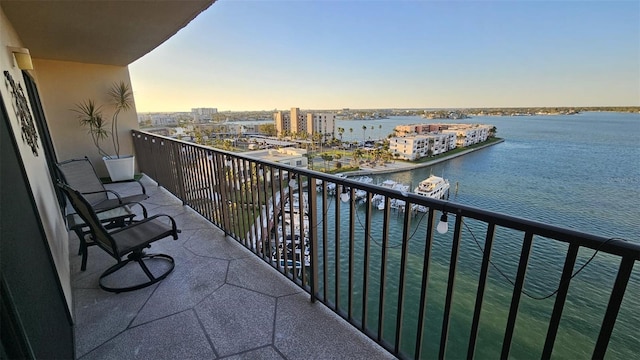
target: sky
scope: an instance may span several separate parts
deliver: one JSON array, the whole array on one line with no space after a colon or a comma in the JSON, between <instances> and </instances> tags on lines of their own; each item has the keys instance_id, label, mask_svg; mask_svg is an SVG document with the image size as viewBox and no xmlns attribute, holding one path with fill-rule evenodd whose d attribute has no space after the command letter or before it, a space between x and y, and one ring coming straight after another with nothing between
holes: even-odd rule
<instances>
[{"instance_id":1,"label":"sky","mask_svg":"<svg viewBox=\"0 0 640 360\"><path fill-rule=\"evenodd\" d=\"M227 111L290 109L296 107L313 110L394 108L545 107L568 106L640 106L640 1L527 1L513 0L491 1L301 0L218 0L170 39L131 65L130 74L138 112L174 112L206 107Z\"/></svg>"}]
</instances>

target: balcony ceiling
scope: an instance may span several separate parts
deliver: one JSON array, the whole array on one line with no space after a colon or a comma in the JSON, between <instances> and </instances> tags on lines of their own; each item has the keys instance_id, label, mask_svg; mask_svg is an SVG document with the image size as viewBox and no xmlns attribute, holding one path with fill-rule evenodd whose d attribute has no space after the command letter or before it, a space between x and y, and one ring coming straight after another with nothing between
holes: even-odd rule
<instances>
[{"instance_id":1,"label":"balcony ceiling","mask_svg":"<svg viewBox=\"0 0 640 360\"><path fill-rule=\"evenodd\" d=\"M130 0L108 1L44 1L22 0L0 0L0 5L24 44L30 51L32 57L46 59L123 66L128 65L157 47L176 33L204 10L208 8L216 0L190 0L186 1L166 0L148 0L140 1Z\"/></svg>"}]
</instances>

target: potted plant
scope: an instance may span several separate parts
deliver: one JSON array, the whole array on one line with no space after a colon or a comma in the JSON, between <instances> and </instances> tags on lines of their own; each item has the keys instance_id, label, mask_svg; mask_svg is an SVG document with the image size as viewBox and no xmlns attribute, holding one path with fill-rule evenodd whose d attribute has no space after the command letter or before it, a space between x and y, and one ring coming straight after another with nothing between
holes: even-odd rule
<instances>
[{"instance_id":1,"label":"potted plant","mask_svg":"<svg viewBox=\"0 0 640 360\"><path fill-rule=\"evenodd\" d=\"M99 153L103 158L106 167L112 181L128 180L133 179L134 173L134 163L135 159L133 155L121 155L118 133L118 117L121 112L130 110L132 108L133 98L131 90L128 84L123 81L118 83L114 83L108 91L109 104L115 108L114 112L112 116L110 130L108 122L103 118L102 111L102 106L98 106L93 99L88 99L76 105L76 108L72 110L77 113L81 125L88 128L88 132ZM110 137L111 138L115 155L106 152L100 143Z\"/></svg>"}]
</instances>

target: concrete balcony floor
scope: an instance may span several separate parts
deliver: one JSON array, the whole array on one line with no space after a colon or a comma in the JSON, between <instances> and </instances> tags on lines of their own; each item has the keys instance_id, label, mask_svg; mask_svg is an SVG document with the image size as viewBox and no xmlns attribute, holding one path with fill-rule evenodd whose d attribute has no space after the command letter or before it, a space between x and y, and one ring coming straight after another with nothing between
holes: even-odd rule
<instances>
[{"instance_id":1,"label":"concrete balcony floor","mask_svg":"<svg viewBox=\"0 0 640 360\"><path fill-rule=\"evenodd\" d=\"M147 177L142 178L150 198L144 202L150 214L164 213L173 216L182 231L177 241L167 238L153 244L149 253L167 253L175 259L175 269L166 279L149 287L131 292L116 294L100 290L97 279L104 270L116 261L96 246L90 247L86 272L80 271L81 256L77 255L78 239L70 232L70 258L73 291L76 358L81 359L223 359L386 359L394 357L321 304L310 302L309 295L188 207ZM133 193L138 185L134 183L120 183L106 186L124 195Z\"/></svg>"}]
</instances>

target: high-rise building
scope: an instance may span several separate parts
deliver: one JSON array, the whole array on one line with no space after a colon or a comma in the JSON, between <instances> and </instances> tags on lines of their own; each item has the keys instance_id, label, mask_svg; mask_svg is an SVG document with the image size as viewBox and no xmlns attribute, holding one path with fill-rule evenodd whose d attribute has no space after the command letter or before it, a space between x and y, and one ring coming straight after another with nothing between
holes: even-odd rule
<instances>
[{"instance_id":1,"label":"high-rise building","mask_svg":"<svg viewBox=\"0 0 640 360\"><path fill-rule=\"evenodd\" d=\"M331 113L302 113L299 108L291 108L289 113L278 111L274 113L274 118L276 130L278 135L282 135L286 133L291 134L306 134L310 137L317 133L321 134L324 141L335 138L335 114Z\"/></svg>"},{"instance_id":2,"label":"high-rise building","mask_svg":"<svg viewBox=\"0 0 640 360\"><path fill-rule=\"evenodd\" d=\"M290 113L291 126L290 132L293 134L307 133L307 126L304 114L301 113L299 108L291 108Z\"/></svg>"},{"instance_id":3,"label":"high-rise building","mask_svg":"<svg viewBox=\"0 0 640 360\"><path fill-rule=\"evenodd\" d=\"M193 122L198 123L204 122L208 122L212 121L214 113L215 114L217 114L217 108L193 108L192 107L191 112L193 116Z\"/></svg>"},{"instance_id":4,"label":"high-rise building","mask_svg":"<svg viewBox=\"0 0 640 360\"><path fill-rule=\"evenodd\" d=\"M291 132L291 127L290 114L286 113L282 111L278 111L274 113L274 119L277 136L281 136L287 132Z\"/></svg>"},{"instance_id":5,"label":"high-rise building","mask_svg":"<svg viewBox=\"0 0 640 360\"><path fill-rule=\"evenodd\" d=\"M321 134L323 141L335 138L335 114L331 113L307 113L307 133L311 136L317 133Z\"/></svg>"}]
</instances>

